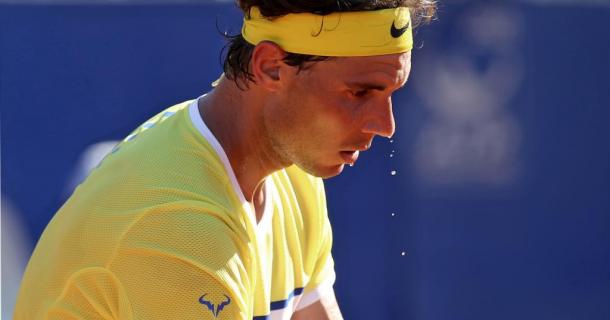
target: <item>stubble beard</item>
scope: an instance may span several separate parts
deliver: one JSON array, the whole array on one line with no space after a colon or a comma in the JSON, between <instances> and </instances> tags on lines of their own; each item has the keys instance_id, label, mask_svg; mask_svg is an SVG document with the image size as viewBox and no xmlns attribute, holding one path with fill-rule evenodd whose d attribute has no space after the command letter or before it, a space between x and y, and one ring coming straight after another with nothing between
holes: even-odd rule
<instances>
[{"instance_id":1,"label":"stubble beard","mask_svg":"<svg viewBox=\"0 0 610 320\"><path fill-rule=\"evenodd\" d=\"M308 152L311 154L311 150L307 150L302 141L299 139L297 134L291 134L280 137L280 133L267 129L267 131L271 145L280 162L289 166L294 164L307 173L317 177L325 178L336 175L335 174L329 175L322 172L314 159L307 156Z\"/></svg>"},{"instance_id":2,"label":"stubble beard","mask_svg":"<svg viewBox=\"0 0 610 320\"><path fill-rule=\"evenodd\" d=\"M311 175L322 178L328 178L338 175L343 170L342 165L338 164L335 168L324 168L320 165L320 161L315 156L316 150L308 145L307 141L316 141L320 144L323 143L323 137L305 136L308 134L301 132L295 132L292 128L298 124L287 124L283 123L278 127L274 121L279 121L271 117L265 117L264 121L265 131L274 153L277 157L276 161L286 167L294 164L304 171Z\"/></svg>"}]
</instances>

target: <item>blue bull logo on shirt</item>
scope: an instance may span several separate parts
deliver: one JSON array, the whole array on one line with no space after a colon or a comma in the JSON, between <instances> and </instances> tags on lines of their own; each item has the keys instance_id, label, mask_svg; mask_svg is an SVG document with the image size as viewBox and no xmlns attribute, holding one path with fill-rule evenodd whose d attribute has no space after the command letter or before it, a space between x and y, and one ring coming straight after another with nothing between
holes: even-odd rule
<instances>
[{"instance_id":1,"label":"blue bull logo on shirt","mask_svg":"<svg viewBox=\"0 0 610 320\"><path fill-rule=\"evenodd\" d=\"M206 293L199 298L199 303L206 306L211 311L215 318L217 318L219 313L223 310L225 306L229 305L231 302L231 298L226 295L223 296L227 299L216 306L210 301L212 300L206 300L205 298L207 294L208 293Z\"/></svg>"}]
</instances>

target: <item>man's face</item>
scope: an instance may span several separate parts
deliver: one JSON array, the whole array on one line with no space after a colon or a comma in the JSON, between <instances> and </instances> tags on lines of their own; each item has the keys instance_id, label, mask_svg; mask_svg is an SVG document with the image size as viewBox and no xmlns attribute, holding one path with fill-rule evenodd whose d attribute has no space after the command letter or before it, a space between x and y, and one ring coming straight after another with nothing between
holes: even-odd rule
<instances>
[{"instance_id":1,"label":"man's face","mask_svg":"<svg viewBox=\"0 0 610 320\"><path fill-rule=\"evenodd\" d=\"M334 58L312 64L309 68L297 72L297 68L292 68L280 78L284 83L283 89L273 97L273 102L264 111L264 124L275 151L283 162L293 163L313 175L326 178L340 174L345 164L354 164L360 152L369 148L375 135L388 137L393 135L395 127L392 111L391 94L404 85L410 73L411 55L407 53L365 57L350 57Z\"/></svg>"}]
</instances>

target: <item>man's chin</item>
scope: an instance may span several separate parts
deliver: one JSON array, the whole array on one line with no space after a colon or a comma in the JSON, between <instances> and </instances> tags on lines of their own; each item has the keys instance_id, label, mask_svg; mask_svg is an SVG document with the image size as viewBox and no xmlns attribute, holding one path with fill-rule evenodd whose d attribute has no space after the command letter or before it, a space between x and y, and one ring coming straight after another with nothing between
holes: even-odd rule
<instances>
[{"instance_id":1,"label":"man's chin","mask_svg":"<svg viewBox=\"0 0 610 320\"><path fill-rule=\"evenodd\" d=\"M324 179L330 178L334 177L338 175L343 171L345 164L341 164L330 166L318 166L314 168L308 167L299 166L301 169L314 176Z\"/></svg>"}]
</instances>

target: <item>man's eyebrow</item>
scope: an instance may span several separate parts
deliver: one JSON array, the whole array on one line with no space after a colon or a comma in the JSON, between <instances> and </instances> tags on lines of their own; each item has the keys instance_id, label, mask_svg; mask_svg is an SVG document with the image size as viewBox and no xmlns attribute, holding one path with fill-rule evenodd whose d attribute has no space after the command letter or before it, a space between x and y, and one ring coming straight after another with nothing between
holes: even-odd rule
<instances>
[{"instance_id":1,"label":"man's eyebrow","mask_svg":"<svg viewBox=\"0 0 610 320\"><path fill-rule=\"evenodd\" d=\"M363 89L374 90L384 91L387 87L384 85L375 83L363 82L347 82L346 84L348 87L355 88Z\"/></svg>"}]
</instances>

